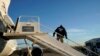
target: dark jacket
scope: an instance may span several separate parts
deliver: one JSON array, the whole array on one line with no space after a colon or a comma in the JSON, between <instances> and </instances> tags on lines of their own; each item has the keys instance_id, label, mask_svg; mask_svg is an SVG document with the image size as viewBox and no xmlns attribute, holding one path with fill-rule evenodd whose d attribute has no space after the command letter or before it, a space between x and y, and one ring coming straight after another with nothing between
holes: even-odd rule
<instances>
[{"instance_id":1,"label":"dark jacket","mask_svg":"<svg viewBox=\"0 0 100 56\"><path fill-rule=\"evenodd\" d=\"M58 27L54 32L53 35L54 37L56 32L57 36L65 36L67 39L67 33L64 27L62 26Z\"/></svg>"}]
</instances>

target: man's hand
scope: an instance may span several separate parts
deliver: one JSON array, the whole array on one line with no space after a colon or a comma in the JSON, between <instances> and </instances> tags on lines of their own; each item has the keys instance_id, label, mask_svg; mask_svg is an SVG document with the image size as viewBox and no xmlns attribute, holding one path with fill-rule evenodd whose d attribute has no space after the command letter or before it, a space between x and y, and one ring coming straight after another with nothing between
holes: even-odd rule
<instances>
[{"instance_id":1,"label":"man's hand","mask_svg":"<svg viewBox=\"0 0 100 56\"><path fill-rule=\"evenodd\" d=\"M55 37L55 31L53 34L53 37Z\"/></svg>"},{"instance_id":2,"label":"man's hand","mask_svg":"<svg viewBox=\"0 0 100 56\"><path fill-rule=\"evenodd\" d=\"M67 35L65 38L68 39Z\"/></svg>"},{"instance_id":3,"label":"man's hand","mask_svg":"<svg viewBox=\"0 0 100 56\"><path fill-rule=\"evenodd\" d=\"M53 36L54 37L55 37L54 33Z\"/></svg>"}]
</instances>

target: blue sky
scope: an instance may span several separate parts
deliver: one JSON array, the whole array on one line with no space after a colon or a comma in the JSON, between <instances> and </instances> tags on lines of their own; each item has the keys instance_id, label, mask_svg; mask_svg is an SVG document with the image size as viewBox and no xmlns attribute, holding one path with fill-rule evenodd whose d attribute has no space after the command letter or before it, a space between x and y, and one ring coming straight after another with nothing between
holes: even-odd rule
<instances>
[{"instance_id":1,"label":"blue sky","mask_svg":"<svg viewBox=\"0 0 100 56\"><path fill-rule=\"evenodd\" d=\"M100 37L100 0L12 0L10 6L9 10L9 14L14 21L15 22L17 17L21 15L35 16L39 16L41 21L40 20L41 24L48 26L52 31L48 30L45 30L45 32L49 32L51 35L54 29L55 31L56 27L57 27L61 24L65 27L68 33L68 38L76 42L84 44L83 43L86 41L93 38L97 38ZM67 41L66 39L65 42Z\"/></svg>"}]
</instances>

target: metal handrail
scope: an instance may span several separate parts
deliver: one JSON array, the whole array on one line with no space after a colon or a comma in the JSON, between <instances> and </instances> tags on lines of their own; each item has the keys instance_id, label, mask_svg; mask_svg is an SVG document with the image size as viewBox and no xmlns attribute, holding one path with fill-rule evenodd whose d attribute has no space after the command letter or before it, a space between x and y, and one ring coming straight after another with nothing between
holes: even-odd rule
<instances>
[{"instance_id":1,"label":"metal handrail","mask_svg":"<svg viewBox=\"0 0 100 56\"><path fill-rule=\"evenodd\" d=\"M24 41L28 50L28 52L29 56L33 56L32 55L30 52L28 43L26 39L24 39Z\"/></svg>"}]
</instances>

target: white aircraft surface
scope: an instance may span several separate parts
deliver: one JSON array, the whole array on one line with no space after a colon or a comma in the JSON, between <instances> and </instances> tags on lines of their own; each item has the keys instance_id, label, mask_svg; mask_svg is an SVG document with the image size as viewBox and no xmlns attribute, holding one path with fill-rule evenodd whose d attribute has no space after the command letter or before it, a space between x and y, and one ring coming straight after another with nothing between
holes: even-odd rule
<instances>
[{"instance_id":1,"label":"white aircraft surface","mask_svg":"<svg viewBox=\"0 0 100 56\"><path fill-rule=\"evenodd\" d=\"M16 40L7 40L3 39L2 33L5 32L7 32L7 26L9 25L10 26L14 26L14 24L12 20L11 19L8 14L8 10L10 2L10 0L0 0L0 56L7 56L13 53L14 50L15 52L17 45L17 44Z\"/></svg>"}]
</instances>

